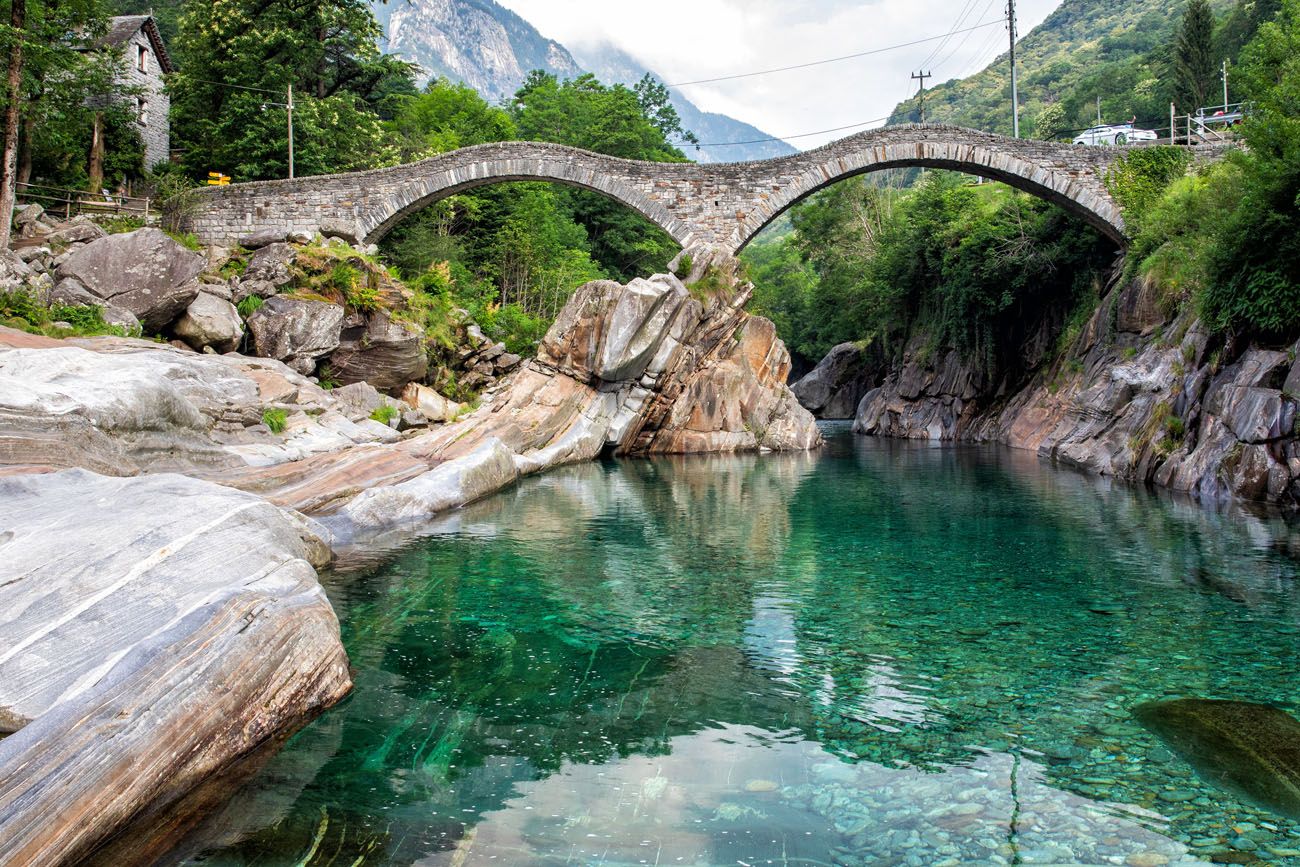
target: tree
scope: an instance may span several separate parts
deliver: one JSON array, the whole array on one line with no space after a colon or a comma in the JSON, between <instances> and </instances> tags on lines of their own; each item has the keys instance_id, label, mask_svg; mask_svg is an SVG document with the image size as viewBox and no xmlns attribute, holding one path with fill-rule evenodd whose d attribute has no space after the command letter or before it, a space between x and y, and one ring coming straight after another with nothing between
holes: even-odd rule
<instances>
[{"instance_id":1,"label":"tree","mask_svg":"<svg viewBox=\"0 0 1300 867\"><path fill-rule=\"evenodd\" d=\"M16 174L20 113L22 102L23 49L26 36L26 0L11 0L10 26L6 34L9 50L7 65L6 105L5 109L3 151L0 161L0 214L3 224L0 228L0 249L8 249L16 191Z\"/></svg>"},{"instance_id":2,"label":"tree","mask_svg":"<svg viewBox=\"0 0 1300 867\"><path fill-rule=\"evenodd\" d=\"M667 139L677 136L685 143L698 146L699 140L693 132L683 128L680 117L672 101L668 88L647 72L634 88L642 113L663 135Z\"/></svg>"},{"instance_id":3,"label":"tree","mask_svg":"<svg viewBox=\"0 0 1300 867\"><path fill-rule=\"evenodd\" d=\"M295 154L305 173L341 171L380 165L395 158L395 150L385 146L378 112L391 108L395 97L412 94L412 66L380 53L376 41L382 33L366 0L316 0L307 4L286 0L217 0L186 5L180 17L176 49L179 71L171 83L175 137L186 152L186 166L192 172L239 167L239 181L284 176L286 159L277 150L288 134L274 131L285 124L283 107L290 83L295 89L295 120L302 117L304 137ZM368 149L375 157L369 161L361 158Z\"/></svg>"},{"instance_id":4,"label":"tree","mask_svg":"<svg viewBox=\"0 0 1300 867\"><path fill-rule=\"evenodd\" d=\"M1215 19L1208 0L1189 0L1175 40L1174 64L1175 80L1175 100L1184 111L1191 112L1206 105L1215 89L1219 66L1214 50Z\"/></svg>"}]
</instances>

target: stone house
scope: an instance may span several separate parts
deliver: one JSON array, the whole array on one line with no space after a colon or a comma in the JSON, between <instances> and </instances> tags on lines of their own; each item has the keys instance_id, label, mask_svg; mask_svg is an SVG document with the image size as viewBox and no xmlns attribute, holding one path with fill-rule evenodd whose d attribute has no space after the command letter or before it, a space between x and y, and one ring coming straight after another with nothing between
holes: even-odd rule
<instances>
[{"instance_id":1,"label":"stone house","mask_svg":"<svg viewBox=\"0 0 1300 867\"><path fill-rule=\"evenodd\" d=\"M130 15L111 18L107 32L97 45L99 49L116 51L119 57L119 67L114 81L123 94L120 98L134 101L136 118L145 151L144 162L146 168L151 168L158 163L168 160L170 153L169 98L164 88L164 75L175 70L153 17L146 15Z\"/></svg>"}]
</instances>

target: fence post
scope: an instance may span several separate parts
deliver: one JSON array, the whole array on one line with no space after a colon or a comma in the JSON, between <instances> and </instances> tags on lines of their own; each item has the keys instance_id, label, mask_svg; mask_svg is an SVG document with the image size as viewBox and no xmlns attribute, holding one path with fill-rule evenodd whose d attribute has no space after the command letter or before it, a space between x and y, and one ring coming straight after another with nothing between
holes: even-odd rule
<instances>
[{"instance_id":1,"label":"fence post","mask_svg":"<svg viewBox=\"0 0 1300 867\"><path fill-rule=\"evenodd\" d=\"M144 198L144 223L147 227L149 220L149 207L150 201L148 197Z\"/></svg>"}]
</instances>

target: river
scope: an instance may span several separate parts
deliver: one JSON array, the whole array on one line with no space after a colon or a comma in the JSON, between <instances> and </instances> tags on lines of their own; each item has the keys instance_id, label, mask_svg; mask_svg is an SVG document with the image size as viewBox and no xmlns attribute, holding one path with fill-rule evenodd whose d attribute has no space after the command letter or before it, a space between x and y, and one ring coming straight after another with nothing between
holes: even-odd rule
<instances>
[{"instance_id":1,"label":"river","mask_svg":"<svg viewBox=\"0 0 1300 867\"><path fill-rule=\"evenodd\" d=\"M1142 702L1187 697L1243 700L1300 712L1300 530L1278 517L1206 508L1072 472L1007 449L870 440L836 427L819 454L609 461L553 471L449 516L381 557L324 576L355 671L356 693L296 736L205 828L193 865L875 865L1239 863L1300 864L1300 818L1214 784L1133 716Z\"/></svg>"}]
</instances>

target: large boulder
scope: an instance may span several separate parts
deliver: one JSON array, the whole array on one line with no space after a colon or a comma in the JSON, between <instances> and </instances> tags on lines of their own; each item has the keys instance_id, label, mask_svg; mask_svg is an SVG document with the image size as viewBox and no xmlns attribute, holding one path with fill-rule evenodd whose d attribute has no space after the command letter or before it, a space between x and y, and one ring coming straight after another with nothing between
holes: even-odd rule
<instances>
[{"instance_id":1,"label":"large boulder","mask_svg":"<svg viewBox=\"0 0 1300 867\"><path fill-rule=\"evenodd\" d=\"M431 422L452 422L464 411L464 405L448 398L429 387L413 382L408 384L402 394L402 399Z\"/></svg>"},{"instance_id":2,"label":"large boulder","mask_svg":"<svg viewBox=\"0 0 1300 867\"><path fill-rule=\"evenodd\" d=\"M329 364L334 375L342 384L365 381L380 391L397 393L410 382L424 379L428 369L424 334L417 326L393 318L386 312L381 310L357 318L356 323L342 330L337 349L330 357Z\"/></svg>"},{"instance_id":3,"label":"large boulder","mask_svg":"<svg viewBox=\"0 0 1300 867\"><path fill-rule=\"evenodd\" d=\"M244 325L236 307L229 301L207 292L200 293L173 327L174 333L194 349L201 351L209 347L219 353L234 351L243 337Z\"/></svg>"},{"instance_id":4,"label":"large boulder","mask_svg":"<svg viewBox=\"0 0 1300 867\"><path fill-rule=\"evenodd\" d=\"M263 245L251 256L239 280L235 298L237 302L248 296L255 295L265 298L272 296L293 282L293 276L290 268L297 253L297 247L281 240Z\"/></svg>"},{"instance_id":5,"label":"large boulder","mask_svg":"<svg viewBox=\"0 0 1300 867\"><path fill-rule=\"evenodd\" d=\"M49 301L51 305L82 306L101 306L101 314L105 322L121 327L131 334L138 334L141 329L141 324L137 317L129 311L105 302L81 285L77 280L65 279L55 284L50 292Z\"/></svg>"},{"instance_id":6,"label":"large boulder","mask_svg":"<svg viewBox=\"0 0 1300 867\"><path fill-rule=\"evenodd\" d=\"M813 370L790 387L801 405L819 418L832 419L852 419L858 405L867 392L879 384L883 371L883 364L874 363L874 355L869 356L869 351L855 343L849 342L835 346L818 364Z\"/></svg>"},{"instance_id":7,"label":"large boulder","mask_svg":"<svg viewBox=\"0 0 1300 867\"><path fill-rule=\"evenodd\" d=\"M252 353L258 356L280 360L296 371L305 375L313 373L318 360L335 351L339 346L344 310L341 306L327 302L283 296L276 296L269 299L248 318L247 325L252 341Z\"/></svg>"},{"instance_id":8,"label":"large boulder","mask_svg":"<svg viewBox=\"0 0 1300 867\"><path fill-rule=\"evenodd\" d=\"M103 302L133 313L147 331L160 331L182 314L199 293L199 285L196 279L205 267L204 258L173 240L158 229L144 228L132 232L104 237L72 253L57 269L57 278L74 280Z\"/></svg>"}]
</instances>

